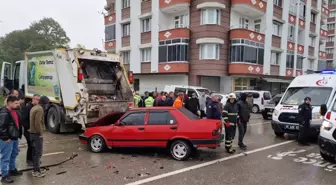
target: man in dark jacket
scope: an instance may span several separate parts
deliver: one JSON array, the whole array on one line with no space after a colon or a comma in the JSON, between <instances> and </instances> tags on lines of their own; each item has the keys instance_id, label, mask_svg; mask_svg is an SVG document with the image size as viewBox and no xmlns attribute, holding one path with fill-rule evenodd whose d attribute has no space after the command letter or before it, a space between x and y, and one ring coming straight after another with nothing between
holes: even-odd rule
<instances>
[{"instance_id":1,"label":"man in dark jacket","mask_svg":"<svg viewBox=\"0 0 336 185\"><path fill-rule=\"evenodd\" d=\"M218 100L217 96L213 95L212 96L210 100L212 102L208 102L206 111L207 119L212 119L221 120L221 114L219 110L218 101Z\"/></svg>"},{"instance_id":2,"label":"man in dark jacket","mask_svg":"<svg viewBox=\"0 0 336 185\"><path fill-rule=\"evenodd\" d=\"M239 118L238 122L239 140L238 144L241 149L246 150L247 147L246 146L243 141L245 135L247 130L247 123L249 122L250 116L250 108L248 102L246 101L247 95L246 93L242 93L239 102L237 103L238 107L238 112Z\"/></svg>"},{"instance_id":3,"label":"man in dark jacket","mask_svg":"<svg viewBox=\"0 0 336 185\"><path fill-rule=\"evenodd\" d=\"M310 105L311 99L310 97L306 97L305 99L304 97L304 103L299 106L299 119L300 117L299 131L298 140L299 144L304 145L309 145L307 141L307 135L310 127L310 123L312 119L312 106Z\"/></svg>"},{"instance_id":4,"label":"man in dark jacket","mask_svg":"<svg viewBox=\"0 0 336 185\"><path fill-rule=\"evenodd\" d=\"M236 130L236 124L238 119L239 119L237 102L236 100L236 96L234 93L230 93L226 104L225 105L222 114L224 120L225 126L225 147L228 153L232 154L235 153L235 149L232 148L232 144L235 136Z\"/></svg>"},{"instance_id":5,"label":"man in dark jacket","mask_svg":"<svg viewBox=\"0 0 336 185\"><path fill-rule=\"evenodd\" d=\"M197 98L195 93L192 93L192 97L191 98L187 100L186 108L191 112L197 116L200 116L200 108L199 99Z\"/></svg>"},{"instance_id":6,"label":"man in dark jacket","mask_svg":"<svg viewBox=\"0 0 336 185\"><path fill-rule=\"evenodd\" d=\"M167 99L167 105L169 106L173 106L175 98L174 92L169 92L169 97Z\"/></svg>"},{"instance_id":7,"label":"man in dark jacket","mask_svg":"<svg viewBox=\"0 0 336 185\"><path fill-rule=\"evenodd\" d=\"M1 183L11 183L15 182L8 175L13 176L22 175L16 168L16 158L19 153L18 143L18 139L21 138L21 134L22 130L19 121L19 117L16 110L19 106L19 101L17 97L13 96L9 96L7 99L7 105L0 110L0 141L1 163L1 170L2 176Z\"/></svg>"},{"instance_id":8,"label":"man in dark jacket","mask_svg":"<svg viewBox=\"0 0 336 185\"><path fill-rule=\"evenodd\" d=\"M161 106L159 107L164 106L169 106L167 100L167 99L165 95L162 95L160 100L157 102L157 106Z\"/></svg>"}]
</instances>

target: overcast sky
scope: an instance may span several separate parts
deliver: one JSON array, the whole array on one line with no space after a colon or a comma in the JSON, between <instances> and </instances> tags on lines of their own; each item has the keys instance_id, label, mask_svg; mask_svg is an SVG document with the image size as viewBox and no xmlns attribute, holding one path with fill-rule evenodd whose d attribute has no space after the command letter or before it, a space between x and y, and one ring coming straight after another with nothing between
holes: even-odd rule
<instances>
[{"instance_id":1,"label":"overcast sky","mask_svg":"<svg viewBox=\"0 0 336 185\"><path fill-rule=\"evenodd\" d=\"M14 30L27 28L31 22L38 20L44 17L51 17L58 21L66 32L71 41L71 46L78 44L82 44L88 49L98 48L103 49L102 39L104 39L104 22L103 15L99 14L103 9L106 2L106 0L0 0L0 37Z\"/></svg>"}]
</instances>

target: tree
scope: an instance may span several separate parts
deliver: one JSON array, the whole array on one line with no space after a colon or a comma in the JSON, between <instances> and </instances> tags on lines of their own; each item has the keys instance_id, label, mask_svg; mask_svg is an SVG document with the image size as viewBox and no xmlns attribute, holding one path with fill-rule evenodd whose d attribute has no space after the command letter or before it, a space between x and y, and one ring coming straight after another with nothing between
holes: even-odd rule
<instances>
[{"instance_id":1,"label":"tree","mask_svg":"<svg viewBox=\"0 0 336 185\"><path fill-rule=\"evenodd\" d=\"M86 49L86 47L84 45L78 44L74 47L80 49Z\"/></svg>"}]
</instances>

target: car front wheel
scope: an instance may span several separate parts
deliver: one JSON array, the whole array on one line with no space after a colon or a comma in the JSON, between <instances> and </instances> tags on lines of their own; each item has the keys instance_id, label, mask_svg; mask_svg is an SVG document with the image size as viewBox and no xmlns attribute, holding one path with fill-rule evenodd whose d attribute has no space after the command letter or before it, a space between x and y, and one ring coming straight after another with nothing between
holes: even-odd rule
<instances>
[{"instance_id":1,"label":"car front wheel","mask_svg":"<svg viewBox=\"0 0 336 185\"><path fill-rule=\"evenodd\" d=\"M97 153L101 152L105 149L106 145L104 140L101 136L97 135L95 135L90 138L89 147L92 152Z\"/></svg>"},{"instance_id":2,"label":"car front wheel","mask_svg":"<svg viewBox=\"0 0 336 185\"><path fill-rule=\"evenodd\" d=\"M179 161L187 160L190 156L192 152L192 147L186 141L180 140L176 140L178 141L174 141L170 147L170 152L173 158Z\"/></svg>"},{"instance_id":3,"label":"car front wheel","mask_svg":"<svg viewBox=\"0 0 336 185\"><path fill-rule=\"evenodd\" d=\"M335 157L331 156L320 151L320 154L324 160L331 162L335 162Z\"/></svg>"},{"instance_id":4,"label":"car front wheel","mask_svg":"<svg viewBox=\"0 0 336 185\"><path fill-rule=\"evenodd\" d=\"M252 113L258 113L259 111L259 107L257 105L253 105L252 109Z\"/></svg>"}]
</instances>

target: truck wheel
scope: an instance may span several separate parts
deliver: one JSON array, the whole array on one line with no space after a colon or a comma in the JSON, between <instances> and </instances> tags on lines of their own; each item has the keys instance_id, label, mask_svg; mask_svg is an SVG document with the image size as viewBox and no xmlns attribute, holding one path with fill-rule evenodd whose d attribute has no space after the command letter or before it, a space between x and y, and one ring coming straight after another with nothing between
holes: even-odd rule
<instances>
[{"instance_id":1,"label":"truck wheel","mask_svg":"<svg viewBox=\"0 0 336 185\"><path fill-rule=\"evenodd\" d=\"M47 125L48 131L52 133L57 134L60 132L60 123L61 125L60 120L61 120L57 110L56 108L52 106L49 110L47 116Z\"/></svg>"},{"instance_id":2,"label":"truck wheel","mask_svg":"<svg viewBox=\"0 0 336 185\"><path fill-rule=\"evenodd\" d=\"M182 140L177 140L173 142L170 147L170 152L173 158L179 161L183 161L188 159L190 156L192 152L192 147L186 141Z\"/></svg>"},{"instance_id":3,"label":"truck wheel","mask_svg":"<svg viewBox=\"0 0 336 185\"><path fill-rule=\"evenodd\" d=\"M280 132L274 131L274 134L278 137L283 137L285 133L284 132Z\"/></svg>"},{"instance_id":4,"label":"truck wheel","mask_svg":"<svg viewBox=\"0 0 336 185\"><path fill-rule=\"evenodd\" d=\"M335 157L331 156L320 151L320 154L325 161L334 162L335 162Z\"/></svg>"}]
</instances>

